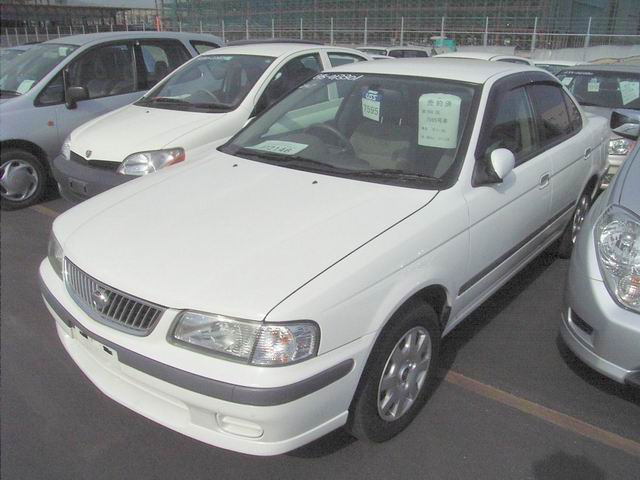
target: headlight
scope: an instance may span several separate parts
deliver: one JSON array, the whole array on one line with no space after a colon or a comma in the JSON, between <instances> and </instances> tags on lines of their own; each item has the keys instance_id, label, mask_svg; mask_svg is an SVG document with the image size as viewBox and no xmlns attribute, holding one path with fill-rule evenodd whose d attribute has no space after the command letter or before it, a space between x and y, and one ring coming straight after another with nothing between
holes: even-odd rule
<instances>
[{"instance_id":1,"label":"headlight","mask_svg":"<svg viewBox=\"0 0 640 480\"><path fill-rule=\"evenodd\" d=\"M218 315L189 311L184 311L178 318L169 335L169 340L173 343L245 363L264 366L279 366L298 362L317 354L319 339L319 327L314 322L308 321L285 323L269 323L244 321Z\"/></svg>"},{"instance_id":2,"label":"headlight","mask_svg":"<svg viewBox=\"0 0 640 480\"><path fill-rule=\"evenodd\" d=\"M67 136L62 145L61 149L61 153L66 160L70 160L70 156L71 148L70 144L71 140L70 141L70 136L71 135Z\"/></svg>"},{"instance_id":3,"label":"headlight","mask_svg":"<svg viewBox=\"0 0 640 480\"><path fill-rule=\"evenodd\" d=\"M601 217L596 226L595 232L596 250L600 267L606 286L613 297L623 306L640 313L640 218L631 212L619 206L611 206Z\"/></svg>"},{"instance_id":4,"label":"headlight","mask_svg":"<svg viewBox=\"0 0 640 480\"><path fill-rule=\"evenodd\" d=\"M54 270L58 276L62 279L63 277L63 261L64 257L62 248L54 234L52 230L49 237L48 250L48 258Z\"/></svg>"},{"instance_id":5,"label":"headlight","mask_svg":"<svg viewBox=\"0 0 640 480\"><path fill-rule=\"evenodd\" d=\"M617 138L609 140L608 153L610 155L628 155L633 148L635 144L635 142L629 139L623 138Z\"/></svg>"},{"instance_id":6,"label":"headlight","mask_svg":"<svg viewBox=\"0 0 640 480\"><path fill-rule=\"evenodd\" d=\"M135 153L127 157L120 165L116 171L121 174L140 176L148 174L170 165L183 161L185 157L184 149L180 148L152 151Z\"/></svg>"}]
</instances>

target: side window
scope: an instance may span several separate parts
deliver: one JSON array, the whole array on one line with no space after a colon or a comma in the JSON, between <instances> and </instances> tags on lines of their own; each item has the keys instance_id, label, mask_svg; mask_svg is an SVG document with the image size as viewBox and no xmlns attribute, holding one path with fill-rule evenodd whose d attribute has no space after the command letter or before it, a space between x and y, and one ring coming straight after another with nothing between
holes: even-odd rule
<instances>
[{"instance_id":1,"label":"side window","mask_svg":"<svg viewBox=\"0 0 640 480\"><path fill-rule=\"evenodd\" d=\"M263 93L256 107L256 113L260 112L279 100L303 82L311 78L322 70L319 54L315 53L294 58L288 61L274 76Z\"/></svg>"},{"instance_id":2,"label":"side window","mask_svg":"<svg viewBox=\"0 0 640 480\"><path fill-rule=\"evenodd\" d=\"M156 41L150 40L138 42L140 55L142 62L138 64L138 68L140 75L140 83L139 87L144 90L148 89L156 84L169 73L182 64L190 58L185 48L181 43L176 41L158 40Z\"/></svg>"},{"instance_id":3,"label":"side window","mask_svg":"<svg viewBox=\"0 0 640 480\"><path fill-rule=\"evenodd\" d=\"M543 146L551 144L572 132L572 128L565 103L563 97L563 93L560 87L554 85L540 84L530 86L529 90L539 123L539 132L540 142Z\"/></svg>"},{"instance_id":4,"label":"side window","mask_svg":"<svg viewBox=\"0 0 640 480\"><path fill-rule=\"evenodd\" d=\"M388 56L396 58L403 58L405 53L403 50L391 50L390 52L389 50Z\"/></svg>"},{"instance_id":5,"label":"side window","mask_svg":"<svg viewBox=\"0 0 640 480\"><path fill-rule=\"evenodd\" d=\"M566 104L571 125L572 132L578 132L582 127L582 120L580 112L578 108L571 98L563 91L562 94Z\"/></svg>"},{"instance_id":6,"label":"side window","mask_svg":"<svg viewBox=\"0 0 640 480\"><path fill-rule=\"evenodd\" d=\"M42 91L36 101L36 106L41 106L59 104L64 102L64 86L63 84L62 71L56 75Z\"/></svg>"},{"instance_id":7,"label":"side window","mask_svg":"<svg viewBox=\"0 0 640 480\"><path fill-rule=\"evenodd\" d=\"M127 43L109 45L92 49L70 65L68 72L67 81L69 87L85 87L90 99L127 93L135 91L134 55L131 45Z\"/></svg>"},{"instance_id":8,"label":"side window","mask_svg":"<svg viewBox=\"0 0 640 480\"><path fill-rule=\"evenodd\" d=\"M332 67L335 67L346 64L354 63L365 60L364 58L354 55L348 53L338 52L328 52L328 56Z\"/></svg>"},{"instance_id":9,"label":"side window","mask_svg":"<svg viewBox=\"0 0 640 480\"><path fill-rule=\"evenodd\" d=\"M505 148L511 151L516 156L516 164L521 164L535 149L535 123L530 103L524 87L519 87L500 96L496 102L498 106L494 122L487 140L487 147L484 152L487 158L494 149Z\"/></svg>"},{"instance_id":10,"label":"side window","mask_svg":"<svg viewBox=\"0 0 640 480\"><path fill-rule=\"evenodd\" d=\"M428 55L425 51L419 50L405 50L404 53L404 58L409 58L428 57Z\"/></svg>"},{"instance_id":11,"label":"side window","mask_svg":"<svg viewBox=\"0 0 640 480\"><path fill-rule=\"evenodd\" d=\"M199 41L190 41L191 44L198 54L201 54L212 49L218 48L219 46L215 44L207 42Z\"/></svg>"}]
</instances>

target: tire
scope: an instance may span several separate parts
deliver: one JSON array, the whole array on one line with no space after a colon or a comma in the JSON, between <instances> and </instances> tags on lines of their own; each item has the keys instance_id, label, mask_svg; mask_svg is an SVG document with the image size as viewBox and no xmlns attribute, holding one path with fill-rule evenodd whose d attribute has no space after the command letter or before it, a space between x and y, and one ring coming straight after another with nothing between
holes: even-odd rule
<instances>
[{"instance_id":1,"label":"tire","mask_svg":"<svg viewBox=\"0 0 640 480\"><path fill-rule=\"evenodd\" d=\"M387 441L401 432L410 424L423 407L433 389L436 378L441 334L437 316L432 307L420 301L411 301L398 311L383 330L376 342L369 357L350 407L346 430L358 439L377 443ZM402 346L407 346L407 336L412 333L415 339L422 338L423 351L418 348L418 340L413 343L416 356L404 359ZM422 375L418 353L430 356L426 368ZM394 400L403 398L404 391L404 402L412 402L404 406ZM407 399L413 389L416 392L412 401ZM430 342L430 352L427 351L426 341ZM385 390L385 386L395 385ZM394 391L401 394L393 396ZM383 374L387 381L383 383Z\"/></svg>"},{"instance_id":2,"label":"tire","mask_svg":"<svg viewBox=\"0 0 640 480\"><path fill-rule=\"evenodd\" d=\"M36 203L42 198L47 184L47 172L41 160L30 152L18 149L7 149L0 154L0 187L1 209L6 210L12 210L27 207Z\"/></svg>"},{"instance_id":3,"label":"tire","mask_svg":"<svg viewBox=\"0 0 640 480\"><path fill-rule=\"evenodd\" d=\"M580 230L591 205L591 197L589 192L584 192L579 199L570 221L562 235L557 251L557 255L561 258L566 259L570 258L577 236Z\"/></svg>"}]
</instances>

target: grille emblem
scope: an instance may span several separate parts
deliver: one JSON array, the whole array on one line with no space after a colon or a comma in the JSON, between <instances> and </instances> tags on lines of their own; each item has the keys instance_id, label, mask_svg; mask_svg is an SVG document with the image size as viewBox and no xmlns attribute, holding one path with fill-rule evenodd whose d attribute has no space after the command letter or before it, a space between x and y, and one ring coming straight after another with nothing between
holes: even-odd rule
<instances>
[{"instance_id":1,"label":"grille emblem","mask_svg":"<svg viewBox=\"0 0 640 480\"><path fill-rule=\"evenodd\" d=\"M92 154L92 151L91 150L87 150L85 153L86 158L90 158Z\"/></svg>"},{"instance_id":2,"label":"grille emblem","mask_svg":"<svg viewBox=\"0 0 640 480\"><path fill-rule=\"evenodd\" d=\"M109 298L108 293L104 288L98 287L92 291L91 296L92 303L95 309L99 311L99 312L103 312L109 304Z\"/></svg>"}]
</instances>

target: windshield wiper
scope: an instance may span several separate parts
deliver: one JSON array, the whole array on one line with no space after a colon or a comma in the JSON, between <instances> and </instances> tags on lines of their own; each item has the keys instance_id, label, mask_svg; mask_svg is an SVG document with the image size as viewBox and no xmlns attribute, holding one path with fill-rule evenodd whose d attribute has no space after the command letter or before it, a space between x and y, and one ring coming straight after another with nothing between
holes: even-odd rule
<instances>
[{"instance_id":1,"label":"windshield wiper","mask_svg":"<svg viewBox=\"0 0 640 480\"><path fill-rule=\"evenodd\" d=\"M292 164L319 167L322 169L329 169L332 171L336 171L346 173L351 173L353 170L340 167L316 160L310 159L305 157L294 155L280 154L258 150L254 150L250 148L244 147L232 154L255 158L259 160L265 160L271 162L283 163L288 165Z\"/></svg>"},{"instance_id":2,"label":"windshield wiper","mask_svg":"<svg viewBox=\"0 0 640 480\"><path fill-rule=\"evenodd\" d=\"M441 181L440 178L424 174L406 172L400 169L388 169L356 170L352 171L354 176L369 177L391 177L412 180L420 180Z\"/></svg>"},{"instance_id":3,"label":"windshield wiper","mask_svg":"<svg viewBox=\"0 0 640 480\"><path fill-rule=\"evenodd\" d=\"M172 97L151 97L153 98L145 99L144 102L149 104L154 103L168 103L186 105L192 105L191 103L184 100Z\"/></svg>"},{"instance_id":4,"label":"windshield wiper","mask_svg":"<svg viewBox=\"0 0 640 480\"><path fill-rule=\"evenodd\" d=\"M10 90L0 89L0 96L20 96L21 94L21 93L16 91Z\"/></svg>"}]
</instances>

